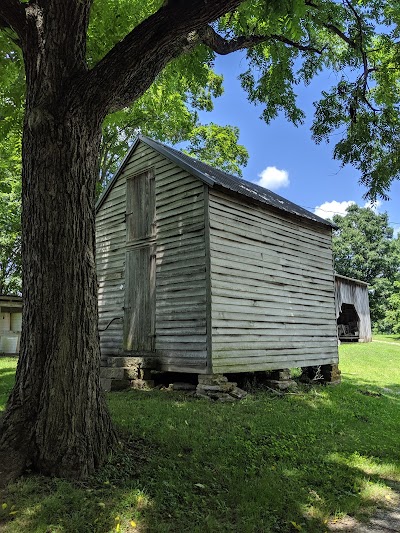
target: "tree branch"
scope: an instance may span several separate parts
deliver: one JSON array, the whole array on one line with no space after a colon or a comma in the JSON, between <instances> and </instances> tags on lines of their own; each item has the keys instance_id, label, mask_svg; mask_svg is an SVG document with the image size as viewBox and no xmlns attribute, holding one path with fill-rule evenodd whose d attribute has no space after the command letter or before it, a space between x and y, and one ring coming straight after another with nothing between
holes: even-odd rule
<instances>
[{"instance_id":1,"label":"tree branch","mask_svg":"<svg viewBox=\"0 0 400 533\"><path fill-rule=\"evenodd\" d=\"M281 35L274 34L264 35L260 35L240 36L230 40L228 40L219 35L211 26L207 26L198 32L200 41L217 53L221 55L226 55L239 50L249 48L268 41L278 41L303 51L307 51L320 54L324 51L309 44L303 44L289 39Z\"/></svg>"},{"instance_id":2,"label":"tree branch","mask_svg":"<svg viewBox=\"0 0 400 533\"><path fill-rule=\"evenodd\" d=\"M168 0L158 11L145 20L113 48L86 76L82 77L81 86L74 89L80 91L84 90L91 106L97 106L101 115L123 108L142 95L152 83L156 77L171 60L192 48L198 38L196 32L214 20L237 7L243 0L172 0Z\"/></svg>"},{"instance_id":3,"label":"tree branch","mask_svg":"<svg viewBox=\"0 0 400 533\"><path fill-rule=\"evenodd\" d=\"M325 22L319 19L321 25L339 37L351 47L351 48L356 49L357 47L355 41L350 38L341 30L336 26L330 23ZM320 7L311 0L305 0L305 4L306 6L319 11Z\"/></svg>"},{"instance_id":4,"label":"tree branch","mask_svg":"<svg viewBox=\"0 0 400 533\"><path fill-rule=\"evenodd\" d=\"M15 31L20 39L24 37L26 25L25 9L23 4L20 3L19 0L0 0L0 28L10 28Z\"/></svg>"}]
</instances>

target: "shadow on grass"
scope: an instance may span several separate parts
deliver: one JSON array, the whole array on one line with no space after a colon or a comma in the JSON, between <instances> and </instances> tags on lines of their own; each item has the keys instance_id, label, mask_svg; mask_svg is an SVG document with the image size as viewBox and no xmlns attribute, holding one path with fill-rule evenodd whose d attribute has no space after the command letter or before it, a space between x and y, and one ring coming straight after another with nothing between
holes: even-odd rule
<instances>
[{"instance_id":1,"label":"shadow on grass","mask_svg":"<svg viewBox=\"0 0 400 533\"><path fill-rule=\"evenodd\" d=\"M72 533L86 531L104 533L109 531L194 532L293 532L297 530L320 533L327 530L327 519L344 515L363 515L371 505L389 503L393 497L393 484L400 482L400 465L398 455L398 397L390 394L368 395L364 391L375 391L375 385L349 377L343 385L335 388L319 387L288 396L279 397L260 391L244 401L233 404L213 403L186 397L182 394L161 391L113 393L109 396L111 410L118 426L131 435L131 451L114 455L110 463L86 484L75 484L60 480L49 480L33 477L13 485L1 496L8 507L3 510L4 532L31 531Z\"/></svg>"}]
</instances>

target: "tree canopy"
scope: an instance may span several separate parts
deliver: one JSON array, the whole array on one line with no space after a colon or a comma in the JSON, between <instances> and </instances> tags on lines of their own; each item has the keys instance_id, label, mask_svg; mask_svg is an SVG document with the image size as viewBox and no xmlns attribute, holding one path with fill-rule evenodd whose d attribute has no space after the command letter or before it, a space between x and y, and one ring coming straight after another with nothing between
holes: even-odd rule
<instances>
[{"instance_id":1,"label":"tree canopy","mask_svg":"<svg viewBox=\"0 0 400 533\"><path fill-rule=\"evenodd\" d=\"M213 142L204 148L206 161L216 166L222 163L216 152L225 152L219 142L227 133L226 127L219 132L215 124L203 125L198 123L197 110L212 110L212 99L222 93L222 78L213 72L213 64L216 54L227 54L238 49L247 49L247 63L240 78L251 102L261 104L263 121L269 122L281 112L296 125L302 124L305 115L296 102L296 86L301 83L307 84L324 69L336 72L336 83L323 91L321 99L315 103L316 110L312 132L316 142L338 139L332 154L344 164L351 163L360 171L360 181L365 184L369 198L387 197L391 182L400 177L399 142L399 117L400 91L398 83L400 66L398 41L399 35L399 11L392 3L375 0L356 2L349 0L289 0L285 2L259 2L234 2L236 9L223 16L214 24L194 33L178 55L158 74L148 89L132 104L107 117L103 129L99 182L103 186L116 167L138 128L148 135L167 142L194 141L187 151L201 158L204 140L213 137ZM97 0L93 3L87 35L87 63L90 68L95 67L120 40L159 9L162 1L140 2L136 0L121 0L117 3L107 0ZM0 36L0 134L10 127L21 132L25 86L22 55L12 29L6 26ZM224 155L228 170L237 171L245 164L244 149L233 142L235 135L232 130L229 145ZM214 145L214 155L210 158L210 149Z\"/></svg>"},{"instance_id":2,"label":"tree canopy","mask_svg":"<svg viewBox=\"0 0 400 533\"><path fill-rule=\"evenodd\" d=\"M389 309L389 301L395 289L395 282L400 279L400 238L393 238L393 228L389 225L387 213L377 214L370 208L363 208L353 204L348 207L345 216L335 215L332 220L338 227L333 240L333 250L335 271L339 274L367 282L369 286L371 315L374 328L380 330L388 330L384 324L386 320L386 313ZM393 296L393 304L396 296Z\"/></svg>"}]
</instances>

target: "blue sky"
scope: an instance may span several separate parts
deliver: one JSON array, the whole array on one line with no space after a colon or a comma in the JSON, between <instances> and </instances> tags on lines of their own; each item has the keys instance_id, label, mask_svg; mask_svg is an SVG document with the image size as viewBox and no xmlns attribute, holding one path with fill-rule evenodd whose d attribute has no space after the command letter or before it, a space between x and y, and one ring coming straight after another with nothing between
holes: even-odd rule
<instances>
[{"instance_id":1,"label":"blue sky","mask_svg":"<svg viewBox=\"0 0 400 533\"><path fill-rule=\"evenodd\" d=\"M308 87L298 86L299 105L307 115L305 124L297 128L286 121L285 117L280 117L268 125L260 119L262 108L249 103L238 79L238 75L246 69L243 54L237 53L233 55L217 59L215 67L216 72L223 74L225 92L223 96L215 100L215 107L212 113L200 113L201 122L214 122L222 125L229 124L238 126L240 130L240 143L246 146L249 153L249 163L243 170L243 177L250 181L259 182L261 173L265 174L262 184L270 184L272 179L276 183L281 180L282 186L269 187L282 196L312 211L318 206L322 206L318 214L325 217L332 215L331 210L343 208L346 202L353 201L362 206L366 203L363 197L366 188L358 184L359 175L356 169L348 165L342 169L338 161L333 160L332 154L334 143L317 145L311 139L310 127L313 113L313 101L318 100L321 90L328 88L336 82L335 74L323 74ZM378 207L378 212L388 211L390 223L396 230L400 230L400 182L396 181L390 192L390 201L384 202ZM330 204L337 201L340 205ZM276 167L267 171L267 167ZM330 205L324 205L327 201Z\"/></svg>"}]
</instances>

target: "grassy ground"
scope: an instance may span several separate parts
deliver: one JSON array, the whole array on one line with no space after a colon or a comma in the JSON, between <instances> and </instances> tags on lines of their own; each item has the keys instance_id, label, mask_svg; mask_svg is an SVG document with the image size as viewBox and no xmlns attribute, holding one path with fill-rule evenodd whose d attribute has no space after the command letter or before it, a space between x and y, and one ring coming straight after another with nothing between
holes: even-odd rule
<instances>
[{"instance_id":1,"label":"grassy ground","mask_svg":"<svg viewBox=\"0 0 400 533\"><path fill-rule=\"evenodd\" d=\"M182 394L162 391L110 393L109 401L115 422L132 436L133 456L116 454L110 464L86 484L72 484L62 480L50 480L31 476L13 485L0 496L0 529L1 533L38 532L58 533L159 532L322 532L328 530L328 522L344 515L363 516L375 505L390 502L395 496L393 489L400 480L400 463L398 449L400 394L400 346L377 343L344 345L340 346L343 383L338 387L317 387L282 397L258 389L245 400L234 404L218 404L186 397ZM15 361L0 359L0 405L4 404L7 392L12 384Z\"/></svg>"},{"instance_id":2,"label":"grassy ground","mask_svg":"<svg viewBox=\"0 0 400 533\"><path fill-rule=\"evenodd\" d=\"M373 340L379 341L398 342L400 343L400 335L389 335L377 334L373 334Z\"/></svg>"}]
</instances>

